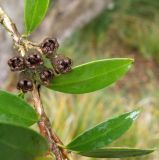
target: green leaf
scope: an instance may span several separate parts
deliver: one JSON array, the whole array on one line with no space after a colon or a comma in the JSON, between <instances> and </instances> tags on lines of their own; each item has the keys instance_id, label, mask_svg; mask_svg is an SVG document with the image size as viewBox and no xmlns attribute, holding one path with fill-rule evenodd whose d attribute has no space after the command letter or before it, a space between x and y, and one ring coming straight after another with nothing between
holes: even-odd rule
<instances>
[{"instance_id":1,"label":"green leaf","mask_svg":"<svg viewBox=\"0 0 159 160\"><path fill-rule=\"evenodd\" d=\"M45 16L48 9L49 4L49 0L25 0L25 9L24 13L25 19L25 34L28 35L36 29L42 21Z\"/></svg>"},{"instance_id":2,"label":"green leaf","mask_svg":"<svg viewBox=\"0 0 159 160\"><path fill-rule=\"evenodd\" d=\"M49 88L58 91L68 93L79 94L91 92L101 89L110 85L116 81L128 71L133 61L132 59L120 58L116 59L116 58L112 59L105 59L92 62L81 65L76 67L70 72L66 74L61 75L54 78L50 86L48 86Z\"/></svg>"},{"instance_id":3,"label":"green leaf","mask_svg":"<svg viewBox=\"0 0 159 160\"><path fill-rule=\"evenodd\" d=\"M120 158L133 157L146 155L151 153L155 150L151 149L142 149L126 148L103 148L105 149L100 149L88 152L79 152L78 154L88 157L101 158Z\"/></svg>"},{"instance_id":4,"label":"green leaf","mask_svg":"<svg viewBox=\"0 0 159 160\"><path fill-rule=\"evenodd\" d=\"M0 90L0 122L6 123L10 123L17 124L25 126L29 126L37 122L38 121L38 117L36 113L32 107L28 104L21 98L17 96L7 92Z\"/></svg>"},{"instance_id":5,"label":"green leaf","mask_svg":"<svg viewBox=\"0 0 159 160\"><path fill-rule=\"evenodd\" d=\"M0 123L0 159L3 160L31 160L36 157L39 156L40 156L47 152L48 148L48 145L46 140L40 135L34 131L30 129L19 126L8 124L6 124Z\"/></svg>"},{"instance_id":6,"label":"green leaf","mask_svg":"<svg viewBox=\"0 0 159 160\"><path fill-rule=\"evenodd\" d=\"M74 151L90 151L105 147L107 145L111 143L122 135L129 129L133 122L137 117L139 113L139 111L133 111L119 116L115 118L108 120L86 131L77 137L65 147L68 149Z\"/></svg>"}]
</instances>

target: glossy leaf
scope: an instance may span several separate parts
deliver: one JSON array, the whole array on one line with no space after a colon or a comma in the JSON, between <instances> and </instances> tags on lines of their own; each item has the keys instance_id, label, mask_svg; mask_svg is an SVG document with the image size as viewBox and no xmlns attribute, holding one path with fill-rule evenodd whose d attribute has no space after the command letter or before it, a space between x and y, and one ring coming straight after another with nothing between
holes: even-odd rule
<instances>
[{"instance_id":1,"label":"glossy leaf","mask_svg":"<svg viewBox=\"0 0 159 160\"><path fill-rule=\"evenodd\" d=\"M0 90L0 122L10 123L17 124L25 126L29 126L37 122L38 121L38 117L36 113L32 107L28 104L21 98L17 96L7 92Z\"/></svg>"},{"instance_id":2,"label":"glossy leaf","mask_svg":"<svg viewBox=\"0 0 159 160\"><path fill-rule=\"evenodd\" d=\"M91 92L101 89L110 85L116 81L128 71L133 61L132 59L120 58L116 59L116 58L112 59L105 59L92 62L81 65L76 67L70 72L66 74L61 75L54 78L50 86L47 86L51 89L62 92L68 93L79 94Z\"/></svg>"},{"instance_id":3,"label":"glossy leaf","mask_svg":"<svg viewBox=\"0 0 159 160\"><path fill-rule=\"evenodd\" d=\"M126 148L103 148L105 149L100 149L88 152L79 152L78 154L88 157L101 158L120 158L133 157L146 155L151 153L155 150L151 149L142 149Z\"/></svg>"},{"instance_id":4,"label":"glossy leaf","mask_svg":"<svg viewBox=\"0 0 159 160\"><path fill-rule=\"evenodd\" d=\"M25 19L25 34L28 35L36 29L42 21L45 16L46 13L48 9L49 4L49 0L25 0L25 9L24 13Z\"/></svg>"},{"instance_id":5,"label":"glossy leaf","mask_svg":"<svg viewBox=\"0 0 159 160\"><path fill-rule=\"evenodd\" d=\"M80 135L67 145L66 148L73 151L90 151L105 147L107 145L111 143L122 135L129 129L133 122L137 117L139 113L139 111L133 111L119 116L115 118L108 120L86 131Z\"/></svg>"},{"instance_id":6,"label":"glossy leaf","mask_svg":"<svg viewBox=\"0 0 159 160\"><path fill-rule=\"evenodd\" d=\"M8 124L6 124L0 123L0 159L3 160L31 160L37 156L43 155L43 154L47 152L48 148L48 146L47 142L41 135L30 129L19 126Z\"/></svg>"}]
</instances>

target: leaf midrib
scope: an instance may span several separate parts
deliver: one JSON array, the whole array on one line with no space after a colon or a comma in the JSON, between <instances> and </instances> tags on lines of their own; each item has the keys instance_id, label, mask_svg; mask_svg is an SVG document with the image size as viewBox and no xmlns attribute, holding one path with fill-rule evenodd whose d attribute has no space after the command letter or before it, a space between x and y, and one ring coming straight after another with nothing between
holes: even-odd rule
<instances>
[{"instance_id":1,"label":"leaf midrib","mask_svg":"<svg viewBox=\"0 0 159 160\"><path fill-rule=\"evenodd\" d=\"M35 17L35 13L37 8L38 0L35 0L35 8L33 12L32 21L28 30L30 34L30 30L32 27L32 25L34 21Z\"/></svg>"},{"instance_id":2,"label":"leaf midrib","mask_svg":"<svg viewBox=\"0 0 159 160\"><path fill-rule=\"evenodd\" d=\"M5 111L4 115L6 113L10 115L13 115L14 117L18 116L19 118L27 121L28 122L29 121L36 122L35 119L27 118L29 119L19 116L22 114L15 114L8 112ZM3 111L0 107L0 111L2 111L3 113ZM0 112L0 114L1 114L1 113Z\"/></svg>"},{"instance_id":3,"label":"leaf midrib","mask_svg":"<svg viewBox=\"0 0 159 160\"><path fill-rule=\"evenodd\" d=\"M78 81L74 82L76 81L69 83L62 83L64 84L58 83L60 84L56 83L58 84L55 83L51 86L53 87L57 87L62 85L66 86L71 85L73 85L77 83L82 83L90 80L98 77L102 77L101 76L109 74L115 71L116 70L120 70L120 69L126 67L124 66L129 66L127 65L132 63L127 63L129 64L125 64L120 67L118 67L118 69L114 69L106 73L99 74L98 76L93 76L87 79L81 80L82 81Z\"/></svg>"},{"instance_id":4,"label":"leaf midrib","mask_svg":"<svg viewBox=\"0 0 159 160\"><path fill-rule=\"evenodd\" d=\"M72 147L78 147L84 145L97 139L101 138L101 137L103 137L103 135L110 133L111 131L115 130L117 128L122 125L122 124L126 122L124 121L125 119L124 119L122 123L120 123L120 125L118 125L112 129L109 129L99 136L97 137L94 137L88 141L80 144L80 145L77 144L77 145L72 145L72 147L71 147L72 148ZM129 116L126 116L129 117ZM68 148L70 148L68 147ZM126 118L126 117L125 118ZM132 120L133 121L133 120Z\"/></svg>"}]
</instances>

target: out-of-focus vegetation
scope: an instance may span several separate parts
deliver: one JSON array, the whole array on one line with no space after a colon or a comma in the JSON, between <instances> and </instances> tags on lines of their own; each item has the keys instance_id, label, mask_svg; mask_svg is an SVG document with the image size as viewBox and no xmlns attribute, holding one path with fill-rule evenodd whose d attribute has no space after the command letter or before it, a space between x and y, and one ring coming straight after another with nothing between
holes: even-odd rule
<instances>
[{"instance_id":1,"label":"out-of-focus vegetation","mask_svg":"<svg viewBox=\"0 0 159 160\"><path fill-rule=\"evenodd\" d=\"M132 110L136 107L140 107L144 110L141 115L133 127L123 136L112 145L116 146L143 147L159 147L159 123L158 119L159 115L159 86L158 88L159 75L158 71L159 65L159 21L158 23L159 15L159 0L117 0L107 9L106 9L95 19L86 26L73 34L71 38L67 39L61 48L61 52L69 56L74 60L74 64L78 64L92 60L97 59L111 57L131 57L135 58L135 63L133 68L127 76L110 88L83 95L73 95L57 93L53 93L46 89L43 97L43 101L46 106L48 111L48 115L52 117L53 123L53 127L58 133L66 144L74 137L88 127L90 127L100 122L117 114ZM150 156L135 158L127 158L130 160L158 160L159 154L158 150ZM75 157L78 159L87 159L89 158Z\"/></svg>"},{"instance_id":2,"label":"out-of-focus vegetation","mask_svg":"<svg viewBox=\"0 0 159 160\"><path fill-rule=\"evenodd\" d=\"M137 51L141 54L146 58L152 58L159 62L159 47L158 43L159 39L159 2L156 0L151 1L147 0L118 0L113 3L109 8L105 9L102 14L82 29L74 34L71 39L64 44L68 47L63 47L69 51L67 52L80 53L93 53L97 55L101 54L102 48L107 46L111 46L115 43L128 47L130 50L132 49Z\"/></svg>"}]
</instances>

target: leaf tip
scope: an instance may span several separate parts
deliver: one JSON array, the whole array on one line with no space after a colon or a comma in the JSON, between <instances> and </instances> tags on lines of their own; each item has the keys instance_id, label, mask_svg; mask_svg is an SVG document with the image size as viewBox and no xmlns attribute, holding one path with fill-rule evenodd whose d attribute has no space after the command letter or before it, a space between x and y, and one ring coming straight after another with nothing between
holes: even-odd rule
<instances>
[{"instance_id":1,"label":"leaf tip","mask_svg":"<svg viewBox=\"0 0 159 160\"><path fill-rule=\"evenodd\" d=\"M151 153L157 150L155 149L157 148L153 148L149 149L150 152L148 153Z\"/></svg>"},{"instance_id":2,"label":"leaf tip","mask_svg":"<svg viewBox=\"0 0 159 160\"><path fill-rule=\"evenodd\" d=\"M132 119L135 120L136 120L139 115L141 111L141 109L137 109L135 110L129 113L131 114L127 117Z\"/></svg>"},{"instance_id":3,"label":"leaf tip","mask_svg":"<svg viewBox=\"0 0 159 160\"><path fill-rule=\"evenodd\" d=\"M133 64L135 60L132 58L125 58L123 59L127 61L131 64Z\"/></svg>"},{"instance_id":4,"label":"leaf tip","mask_svg":"<svg viewBox=\"0 0 159 160\"><path fill-rule=\"evenodd\" d=\"M134 59L130 58L128 58L128 68L129 70L132 66L134 62Z\"/></svg>"},{"instance_id":5,"label":"leaf tip","mask_svg":"<svg viewBox=\"0 0 159 160\"><path fill-rule=\"evenodd\" d=\"M154 152L155 150L156 152L156 148L150 148L152 149L148 149L144 150L146 151L146 154L150 154Z\"/></svg>"},{"instance_id":6,"label":"leaf tip","mask_svg":"<svg viewBox=\"0 0 159 160\"><path fill-rule=\"evenodd\" d=\"M130 62L134 63L135 60L132 58L130 58Z\"/></svg>"}]
</instances>

